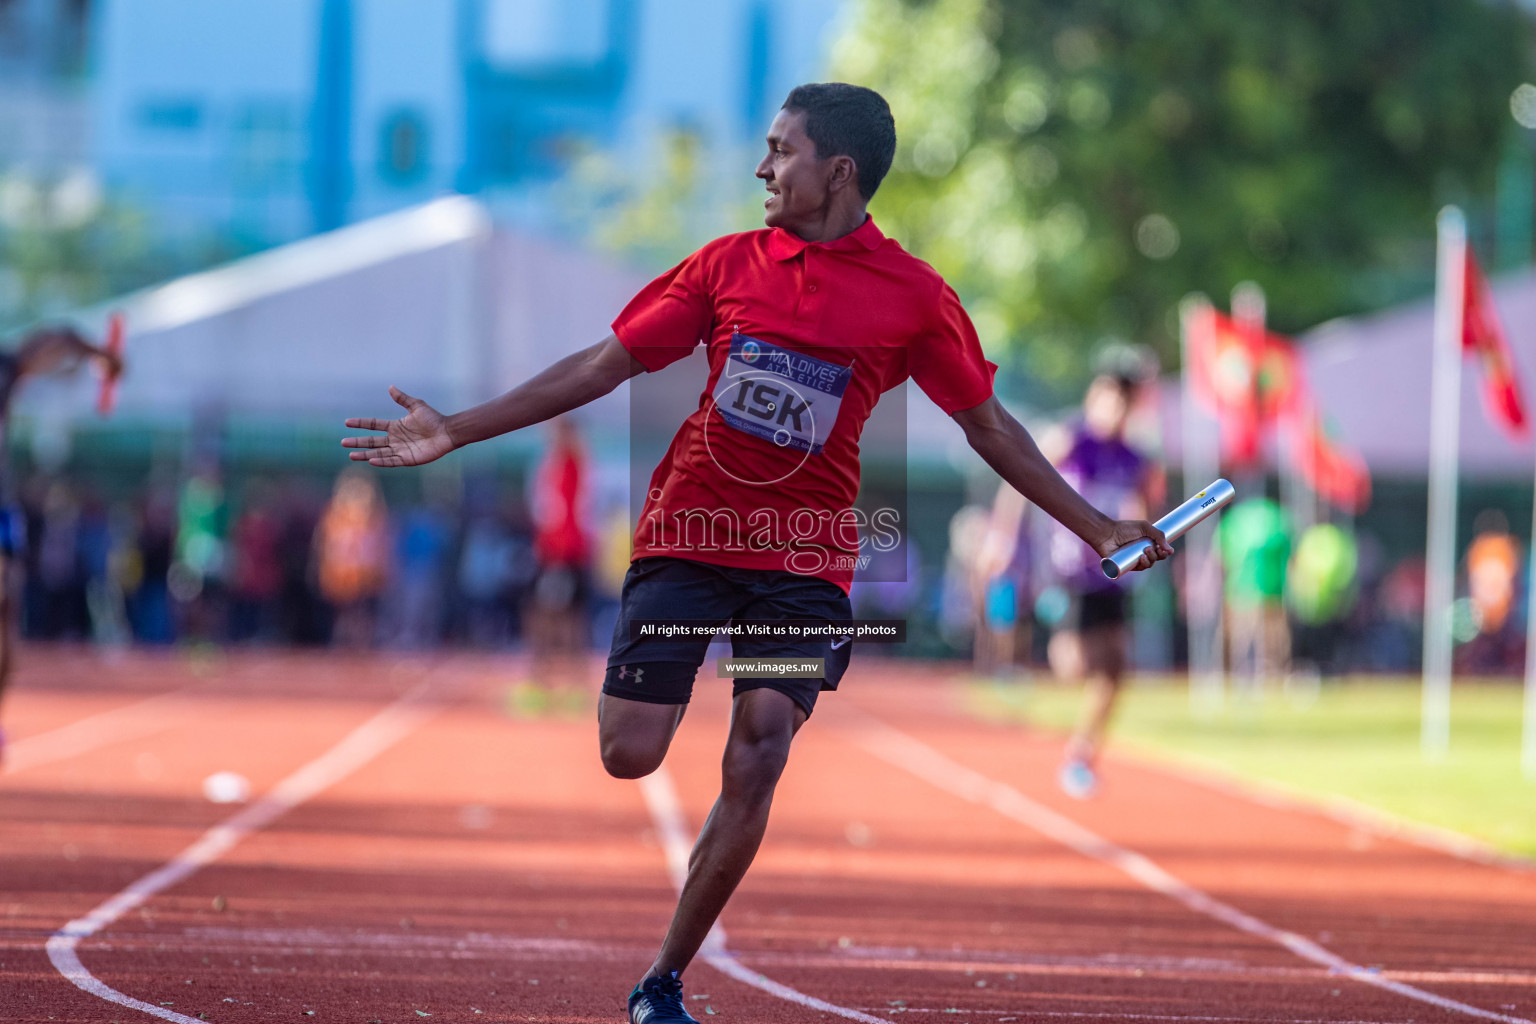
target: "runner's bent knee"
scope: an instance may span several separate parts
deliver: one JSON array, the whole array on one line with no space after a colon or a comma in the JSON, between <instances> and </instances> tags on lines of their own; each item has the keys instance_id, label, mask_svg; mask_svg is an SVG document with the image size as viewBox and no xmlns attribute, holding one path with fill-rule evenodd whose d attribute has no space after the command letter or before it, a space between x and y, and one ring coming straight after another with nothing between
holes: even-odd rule
<instances>
[{"instance_id":1,"label":"runner's bent knee","mask_svg":"<svg viewBox=\"0 0 1536 1024\"><path fill-rule=\"evenodd\" d=\"M605 686L599 705L599 737L601 758L606 771L617 778L637 778L650 774L661 764L687 705L685 701L665 703L658 700L623 697L613 693Z\"/></svg>"}]
</instances>

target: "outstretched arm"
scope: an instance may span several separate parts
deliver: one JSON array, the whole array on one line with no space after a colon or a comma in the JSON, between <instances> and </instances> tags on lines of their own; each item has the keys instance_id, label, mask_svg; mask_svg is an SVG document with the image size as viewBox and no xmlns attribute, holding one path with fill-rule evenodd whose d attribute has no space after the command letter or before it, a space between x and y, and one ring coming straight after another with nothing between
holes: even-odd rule
<instances>
[{"instance_id":1,"label":"outstretched arm","mask_svg":"<svg viewBox=\"0 0 1536 1024\"><path fill-rule=\"evenodd\" d=\"M976 407L955 413L952 418L962 427L972 448L1010 485L1090 545L1101 557L1134 540L1147 537L1155 543L1133 568L1142 569L1173 553L1162 533L1146 520L1113 520L1083 499L1061 476L1041 452L1024 427L993 396Z\"/></svg>"},{"instance_id":2,"label":"outstretched arm","mask_svg":"<svg viewBox=\"0 0 1536 1024\"><path fill-rule=\"evenodd\" d=\"M384 467L412 466L430 462L459 447L539 423L586 404L614 390L621 383L644 371L644 367L612 334L606 340L556 362L532 378L492 400L446 417L423 401L391 387L390 396L408 412L402 419L348 418L346 427L384 431L384 436L375 435L344 438L342 446L364 450L351 452L350 459Z\"/></svg>"},{"instance_id":3,"label":"outstretched arm","mask_svg":"<svg viewBox=\"0 0 1536 1024\"><path fill-rule=\"evenodd\" d=\"M104 348L92 344L71 327L48 327L37 331L28 336L17 349L20 375L35 375L73 369L85 360L100 360L109 375L114 377L121 373L122 362L120 357Z\"/></svg>"}]
</instances>

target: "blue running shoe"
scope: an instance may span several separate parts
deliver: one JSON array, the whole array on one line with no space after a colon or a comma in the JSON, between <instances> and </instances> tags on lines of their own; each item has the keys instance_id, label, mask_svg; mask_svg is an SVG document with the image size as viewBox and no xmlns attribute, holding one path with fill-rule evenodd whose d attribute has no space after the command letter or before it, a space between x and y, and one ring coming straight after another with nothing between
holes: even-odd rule
<instances>
[{"instance_id":1,"label":"blue running shoe","mask_svg":"<svg viewBox=\"0 0 1536 1024\"><path fill-rule=\"evenodd\" d=\"M679 972L673 971L667 975L647 978L632 991L628 999L628 1015L630 1024L699 1024L685 1009L682 1000L682 984Z\"/></svg>"},{"instance_id":2,"label":"blue running shoe","mask_svg":"<svg viewBox=\"0 0 1536 1024\"><path fill-rule=\"evenodd\" d=\"M1098 787L1097 777L1091 766L1080 760L1069 760L1061 766L1058 777L1059 786L1066 795L1078 800L1087 800L1094 796Z\"/></svg>"}]
</instances>

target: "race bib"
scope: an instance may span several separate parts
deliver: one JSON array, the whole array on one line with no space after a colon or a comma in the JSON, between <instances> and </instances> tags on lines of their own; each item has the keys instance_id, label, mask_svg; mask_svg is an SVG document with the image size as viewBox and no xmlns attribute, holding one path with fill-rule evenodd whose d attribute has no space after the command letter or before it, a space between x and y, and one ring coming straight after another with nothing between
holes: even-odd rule
<instances>
[{"instance_id":1,"label":"race bib","mask_svg":"<svg viewBox=\"0 0 1536 1024\"><path fill-rule=\"evenodd\" d=\"M853 369L733 332L729 356L712 394L718 410L728 426L779 445L813 455L820 453L837 420L842 399Z\"/></svg>"}]
</instances>

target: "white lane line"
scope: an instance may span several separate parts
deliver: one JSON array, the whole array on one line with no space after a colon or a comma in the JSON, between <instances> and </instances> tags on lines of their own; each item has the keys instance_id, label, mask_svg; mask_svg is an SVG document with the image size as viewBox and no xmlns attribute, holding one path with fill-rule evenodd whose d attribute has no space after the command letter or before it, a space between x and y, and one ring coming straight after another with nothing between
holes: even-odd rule
<instances>
[{"instance_id":1,"label":"white lane line","mask_svg":"<svg viewBox=\"0 0 1536 1024\"><path fill-rule=\"evenodd\" d=\"M180 1024L203 1024L199 1020L132 997L101 982L83 966L76 951L78 944L163 890L178 883L213 862L248 835L265 827L278 817L346 777L418 728L437 710L423 698L436 678L434 674L347 734L324 753L280 781L262 798L206 831L203 836L158 869L142 877L82 917L69 922L48 940L46 947L50 960L63 976L79 988L102 999Z\"/></svg>"},{"instance_id":2,"label":"white lane line","mask_svg":"<svg viewBox=\"0 0 1536 1024\"><path fill-rule=\"evenodd\" d=\"M1012 786L992 779L957 762L937 750L863 712L856 712L862 724L849 730L858 744L875 756L969 802L988 807L1085 856L1113 866L1149 888L1232 927L1277 944L1335 974L1444 1009L1506 1024L1534 1024L1528 1019L1486 1010L1420 989L1348 961L1307 938L1273 926L1216 899L1173 876L1146 857L1119 846L1022 794Z\"/></svg>"},{"instance_id":3,"label":"white lane line","mask_svg":"<svg viewBox=\"0 0 1536 1024\"><path fill-rule=\"evenodd\" d=\"M665 853L669 874L674 886L680 893L686 880L689 855L693 844L687 835L682 807L669 772L663 765L650 775L639 780L640 788ZM793 989L745 967L728 951L725 932L717 921L706 938L700 952L705 961L719 971L743 983L786 1001L811 1009L870 1024L888 1024L888 1019L873 1016L864 1012L830 1003Z\"/></svg>"},{"instance_id":4,"label":"white lane line","mask_svg":"<svg viewBox=\"0 0 1536 1024\"><path fill-rule=\"evenodd\" d=\"M100 713L40 734L13 741L6 745L4 760L0 773L8 775L83 755L103 747L154 734L182 722L192 709L184 690L164 694Z\"/></svg>"}]
</instances>

